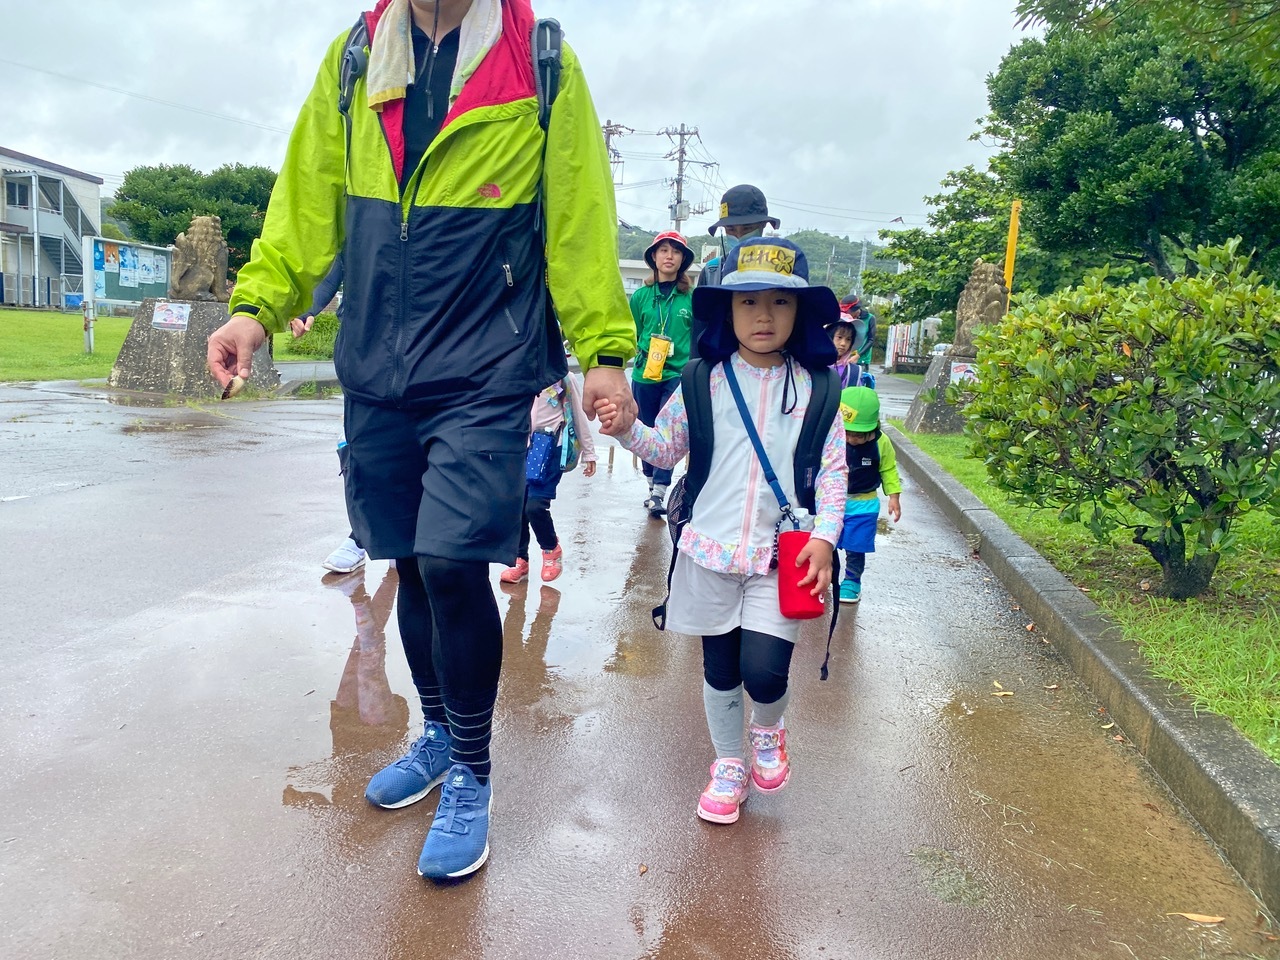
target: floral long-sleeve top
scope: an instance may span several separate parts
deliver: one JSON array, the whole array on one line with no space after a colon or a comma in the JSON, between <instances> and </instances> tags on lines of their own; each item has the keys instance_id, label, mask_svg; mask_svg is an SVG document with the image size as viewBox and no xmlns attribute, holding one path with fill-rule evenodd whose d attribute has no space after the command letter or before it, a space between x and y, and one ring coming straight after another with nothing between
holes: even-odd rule
<instances>
[{"instance_id":1,"label":"floral long-sleeve top","mask_svg":"<svg viewBox=\"0 0 1280 960\"><path fill-rule=\"evenodd\" d=\"M721 366L717 365L710 378L714 431L713 457L707 481L695 502L691 520L682 533L678 548L703 568L728 574L763 575L769 573L775 527L782 513L755 454ZM731 359L752 419L788 500L795 505L793 454L812 390L812 379L807 371L793 364L793 384L786 388L786 366L763 369L749 366L736 355ZM813 536L835 545L842 527L847 486L847 470L843 425L837 415L826 437L815 489L816 516ZM622 445L657 467L674 467L689 451L689 424L681 387L677 388L651 428L637 422L619 439ZM782 413L783 389L789 389L796 404L789 414Z\"/></svg>"}]
</instances>

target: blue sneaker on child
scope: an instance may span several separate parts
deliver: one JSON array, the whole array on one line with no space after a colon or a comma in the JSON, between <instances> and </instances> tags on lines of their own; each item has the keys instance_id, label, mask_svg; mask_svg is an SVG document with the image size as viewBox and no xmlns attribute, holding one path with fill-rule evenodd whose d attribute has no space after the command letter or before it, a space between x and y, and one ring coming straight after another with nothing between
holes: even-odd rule
<instances>
[{"instance_id":1,"label":"blue sneaker on child","mask_svg":"<svg viewBox=\"0 0 1280 960\"><path fill-rule=\"evenodd\" d=\"M455 764L448 772L444 780L438 808L424 844L418 865L418 874L435 881L462 878L478 870L486 861L489 855L488 830L492 791L491 782L481 785L467 765Z\"/></svg>"},{"instance_id":2,"label":"blue sneaker on child","mask_svg":"<svg viewBox=\"0 0 1280 960\"><path fill-rule=\"evenodd\" d=\"M449 734L441 724L427 721L422 736L413 744L408 753L373 776L365 792L366 799L378 806L388 809L398 809L416 802L424 797L436 786L441 783L451 763L451 742Z\"/></svg>"},{"instance_id":3,"label":"blue sneaker on child","mask_svg":"<svg viewBox=\"0 0 1280 960\"><path fill-rule=\"evenodd\" d=\"M861 593L861 583L846 579L840 584L839 597L839 601L844 604L853 604L859 602Z\"/></svg>"}]
</instances>

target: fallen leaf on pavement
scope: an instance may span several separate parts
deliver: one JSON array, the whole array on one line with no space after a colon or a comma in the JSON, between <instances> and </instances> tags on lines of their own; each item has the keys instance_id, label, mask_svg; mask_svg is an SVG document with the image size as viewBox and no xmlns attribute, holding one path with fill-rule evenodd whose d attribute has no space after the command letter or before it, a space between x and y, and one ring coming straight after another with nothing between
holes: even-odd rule
<instances>
[{"instance_id":1,"label":"fallen leaf on pavement","mask_svg":"<svg viewBox=\"0 0 1280 960\"><path fill-rule=\"evenodd\" d=\"M993 686L997 689L1003 689L1002 685L997 681L993 681Z\"/></svg>"},{"instance_id":2,"label":"fallen leaf on pavement","mask_svg":"<svg viewBox=\"0 0 1280 960\"><path fill-rule=\"evenodd\" d=\"M1114 741L1122 743L1126 741L1123 735L1116 734L1112 738Z\"/></svg>"},{"instance_id":3,"label":"fallen leaf on pavement","mask_svg":"<svg viewBox=\"0 0 1280 960\"><path fill-rule=\"evenodd\" d=\"M990 694L994 697L1011 697L1015 694L1011 691L1001 691Z\"/></svg>"},{"instance_id":4,"label":"fallen leaf on pavement","mask_svg":"<svg viewBox=\"0 0 1280 960\"><path fill-rule=\"evenodd\" d=\"M1106 730L1112 729L1116 725L1113 721L1102 726L1101 729Z\"/></svg>"},{"instance_id":5,"label":"fallen leaf on pavement","mask_svg":"<svg viewBox=\"0 0 1280 960\"><path fill-rule=\"evenodd\" d=\"M644 864L639 864L639 875L641 876L645 875L648 871L648 867Z\"/></svg>"},{"instance_id":6,"label":"fallen leaf on pavement","mask_svg":"<svg viewBox=\"0 0 1280 960\"><path fill-rule=\"evenodd\" d=\"M1191 913L1177 912L1165 913L1170 916L1181 916L1193 922L1204 924L1217 924L1225 921L1225 917L1204 915Z\"/></svg>"},{"instance_id":7,"label":"fallen leaf on pavement","mask_svg":"<svg viewBox=\"0 0 1280 960\"><path fill-rule=\"evenodd\" d=\"M1035 629L1035 623L1031 621L1026 627L1027 632L1033 632Z\"/></svg>"},{"instance_id":8,"label":"fallen leaf on pavement","mask_svg":"<svg viewBox=\"0 0 1280 960\"><path fill-rule=\"evenodd\" d=\"M1043 688L1047 691L1055 691L1060 689L1060 684L1052 684L1051 685L1047 685Z\"/></svg>"}]
</instances>

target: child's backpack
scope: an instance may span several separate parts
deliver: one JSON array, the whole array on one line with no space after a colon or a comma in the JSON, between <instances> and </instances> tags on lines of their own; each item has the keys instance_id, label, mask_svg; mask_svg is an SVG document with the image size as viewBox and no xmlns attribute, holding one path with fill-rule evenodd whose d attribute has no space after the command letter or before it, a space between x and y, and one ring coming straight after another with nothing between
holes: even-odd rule
<instances>
[{"instance_id":1,"label":"child's backpack","mask_svg":"<svg viewBox=\"0 0 1280 960\"><path fill-rule=\"evenodd\" d=\"M673 546L667 581L667 594L662 603L652 611L653 619L659 631L665 628L667 605L680 537L691 518L693 506L708 477L713 453L714 428L710 390L710 377L713 365L699 358L689 361L681 374L681 388L688 422L689 450L687 472L672 486L668 499L668 524ZM794 458L794 488L799 506L816 515L816 481L821 466L824 444L839 410L841 385L838 374L831 368L811 372L812 394L803 420ZM828 660L830 637L834 631L839 604L834 604L828 643ZM835 553L836 572L833 579L838 581L839 559ZM823 662L822 679L827 679L827 663Z\"/></svg>"},{"instance_id":2,"label":"child's backpack","mask_svg":"<svg viewBox=\"0 0 1280 960\"><path fill-rule=\"evenodd\" d=\"M565 416L565 422L561 439L561 470L565 473L573 471L579 465L581 450L574 414L573 399L569 388L566 383L562 402L564 406Z\"/></svg>"}]
</instances>

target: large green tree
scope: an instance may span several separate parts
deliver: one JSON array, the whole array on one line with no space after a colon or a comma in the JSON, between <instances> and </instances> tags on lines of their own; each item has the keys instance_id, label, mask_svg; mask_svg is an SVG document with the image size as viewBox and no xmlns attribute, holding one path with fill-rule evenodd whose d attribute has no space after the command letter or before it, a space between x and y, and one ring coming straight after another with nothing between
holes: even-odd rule
<instances>
[{"instance_id":1,"label":"large green tree","mask_svg":"<svg viewBox=\"0 0 1280 960\"><path fill-rule=\"evenodd\" d=\"M220 167L207 175L187 165L140 166L126 173L112 209L112 217L128 225L131 235L142 242L165 245L173 243L177 235L186 229L195 215L219 215L229 249L229 266L236 271L247 262L253 240L259 236L276 174L266 167L235 164Z\"/></svg>"},{"instance_id":2,"label":"large green tree","mask_svg":"<svg viewBox=\"0 0 1280 960\"><path fill-rule=\"evenodd\" d=\"M1044 249L1062 252L1104 251L1115 259L1146 263L1167 279L1185 269L1185 251L1238 234L1263 254L1261 265L1272 274L1280 231L1280 91L1265 81L1246 59L1226 49L1213 60L1195 55L1186 42L1166 37L1136 11L1126 30L1095 31L1071 25L1051 27L1044 38L1028 39L1014 47L988 81L990 109L985 132L1008 145L1007 183L1026 202L1026 223Z\"/></svg>"}]
</instances>

